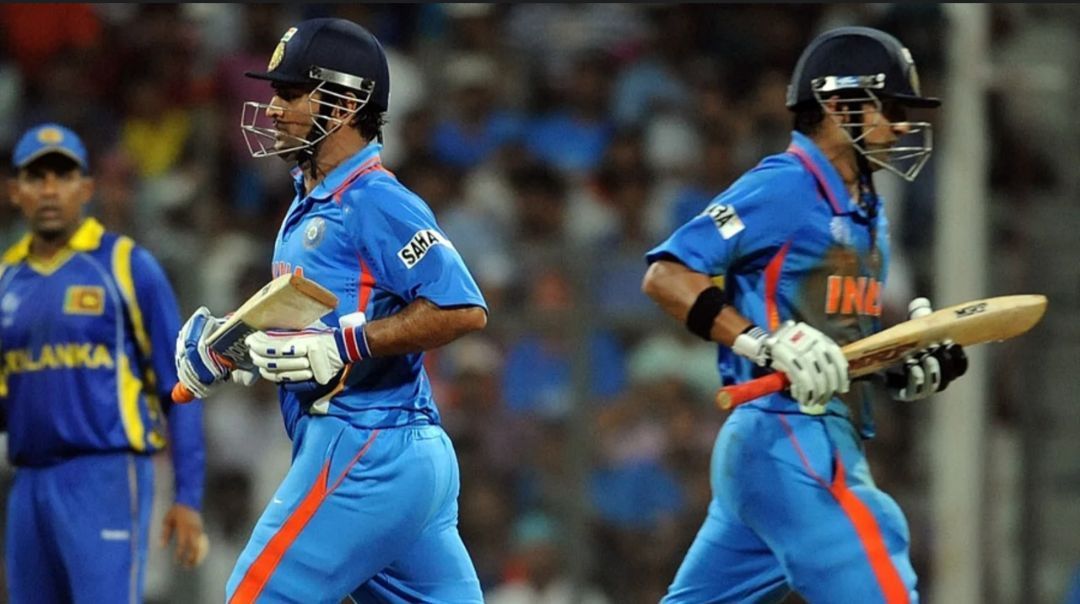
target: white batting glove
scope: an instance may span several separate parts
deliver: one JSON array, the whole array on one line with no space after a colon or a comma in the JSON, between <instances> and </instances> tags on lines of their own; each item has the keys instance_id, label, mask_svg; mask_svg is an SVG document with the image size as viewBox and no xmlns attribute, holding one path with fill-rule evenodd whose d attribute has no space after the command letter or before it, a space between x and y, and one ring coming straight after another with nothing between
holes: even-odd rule
<instances>
[{"instance_id":1,"label":"white batting glove","mask_svg":"<svg viewBox=\"0 0 1080 604\"><path fill-rule=\"evenodd\" d=\"M329 383L344 367L346 362L342 355L335 337L337 329L272 332L256 332L245 338L251 358L263 378L276 383L291 383L313 380L322 385Z\"/></svg>"},{"instance_id":2,"label":"white batting glove","mask_svg":"<svg viewBox=\"0 0 1080 604\"><path fill-rule=\"evenodd\" d=\"M909 402L924 399L934 393L944 390L951 381L966 372L967 364L967 357L961 346L947 340L915 352L908 357L900 367L885 373L886 383L891 397L895 400ZM933 309L928 299L920 297L909 302L909 320L930 314Z\"/></svg>"},{"instance_id":3,"label":"white batting glove","mask_svg":"<svg viewBox=\"0 0 1080 604\"><path fill-rule=\"evenodd\" d=\"M849 391L848 362L839 346L830 338L818 330L802 322L787 321L773 334L769 334L759 327L754 327L736 338L732 348L736 353L748 358L760 366L774 368L786 374L790 382L790 394L798 402L800 411L814 416L825 413L826 405L836 393L845 393Z\"/></svg>"}]
</instances>

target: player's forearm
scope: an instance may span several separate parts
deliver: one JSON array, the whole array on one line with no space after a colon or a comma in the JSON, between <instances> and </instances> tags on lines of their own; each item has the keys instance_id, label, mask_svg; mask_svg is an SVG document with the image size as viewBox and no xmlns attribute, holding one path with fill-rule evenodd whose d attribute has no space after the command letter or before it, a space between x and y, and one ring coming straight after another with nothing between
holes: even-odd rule
<instances>
[{"instance_id":1,"label":"player's forearm","mask_svg":"<svg viewBox=\"0 0 1080 604\"><path fill-rule=\"evenodd\" d=\"M372 355L378 357L413 353L440 347L470 332L482 329L487 323L487 313L479 307L444 309L425 299L418 299L400 312L385 318L369 322L365 328L367 343Z\"/></svg>"},{"instance_id":2,"label":"player's forearm","mask_svg":"<svg viewBox=\"0 0 1080 604\"><path fill-rule=\"evenodd\" d=\"M689 311L703 291L713 286L712 280L706 275L696 272L677 262L660 260L651 264L645 275L642 286L643 292L655 301L662 309L681 323L685 324ZM710 339L730 347L737 336L752 324L734 308L726 305L715 318L710 333Z\"/></svg>"}]
</instances>

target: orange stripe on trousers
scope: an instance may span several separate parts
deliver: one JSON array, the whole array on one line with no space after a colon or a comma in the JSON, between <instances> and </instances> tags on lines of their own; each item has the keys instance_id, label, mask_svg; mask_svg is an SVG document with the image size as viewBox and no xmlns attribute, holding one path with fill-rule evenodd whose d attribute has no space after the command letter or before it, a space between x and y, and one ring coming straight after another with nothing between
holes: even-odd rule
<instances>
[{"instance_id":1,"label":"orange stripe on trousers","mask_svg":"<svg viewBox=\"0 0 1080 604\"><path fill-rule=\"evenodd\" d=\"M812 468L789 423L781 414L777 416L806 470L819 484L828 489L840 505L842 510L853 524L870 561L872 569L885 597L886 604L908 604L910 600L905 586L890 558L882 534L872 513L856 495L846 487L844 466L839 456L835 456L836 466L836 476L832 485L828 485Z\"/></svg>"},{"instance_id":2,"label":"orange stripe on trousers","mask_svg":"<svg viewBox=\"0 0 1080 604\"><path fill-rule=\"evenodd\" d=\"M844 512L852 522L870 560L871 566L888 604L905 604L909 602L909 595L895 566L892 562L881 531L874 516L862 500L846 487L844 467L838 455L836 461L837 465L836 476L830 490L839 503Z\"/></svg>"},{"instance_id":3,"label":"orange stripe on trousers","mask_svg":"<svg viewBox=\"0 0 1080 604\"><path fill-rule=\"evenodd\" d=\"M316 479L315 484L279 530L273 536L264 547L262 551L248 569L228 604L243 604L254 603L265 587L286 552L329 494L341 483L344 477L352 467L369 449L379 431L375 430L362 448L344 470L332 487L327 489L330 461L325 464Z\"/></svg>"}]
</instances>

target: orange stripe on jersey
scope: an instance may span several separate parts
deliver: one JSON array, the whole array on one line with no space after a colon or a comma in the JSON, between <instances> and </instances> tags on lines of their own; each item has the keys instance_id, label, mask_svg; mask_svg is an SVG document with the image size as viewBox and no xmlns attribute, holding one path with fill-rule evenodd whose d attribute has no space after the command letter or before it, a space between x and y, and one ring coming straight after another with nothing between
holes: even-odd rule
<instances>
[{"instance_id":1,"label":"orange stripe on jersey","mask_svg":"<svg viewBox=\"0 0 1080 604\"><path fill-rule=\"evenodd\" d=\"M779 251L768 264L765 270L765 295L766 315L770 331L776 331L780 325L780 321L776 299L776 295L784 261L791 244L790 240Z\"/></svg>"},{"instance_id":2,"label":"orange stripe on jersey","mask_svg":"<svg viewBox=\"0 0 1080 604\"><path fill-rule=\"evenodd\" d=\"M381 171L393 175L390 171L384 168L379 157L375 157L360 166L351 174L333 191L332 196L335 203L341 204L341 198L345 190L354 182L362 176L373 171Z\"/></svg>"},{"instance_id":3,"label":"orange stripe on jersey","mask_svg":"<svg viewBox=\"0 0 1080 604\"><path fill-rule=\"evenodd\" d=\"M364 261L363 258L358 256L361 272L359 283L358 301L357 310L366 313L366 309L371 297L372 291L376 281L370 269Z\"/></svg>"},{"instance_id":4,"label":"orange stripe on jersey","mask_svg":"<svg viewBox=\"0 0 1080 604\"><path fill-rule=\"evenodd\" d=\"M330 463L329 459L316 478L315 484L277 532L272 537L248 569L228 604L246 604L255 602L270 579L274 571L289 548L329 494L337 488L354 465L360 460L370 447L380 430L374 430L367 441L342 472L332 486L328 488Z\"/></svg>"}]
</instances>

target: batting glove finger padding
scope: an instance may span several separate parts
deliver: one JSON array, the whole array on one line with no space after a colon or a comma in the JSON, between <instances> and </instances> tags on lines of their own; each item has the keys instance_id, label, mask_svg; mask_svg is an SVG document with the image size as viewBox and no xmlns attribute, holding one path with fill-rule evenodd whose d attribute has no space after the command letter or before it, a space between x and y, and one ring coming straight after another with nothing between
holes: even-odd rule
<instances>
[{"instance_id":1,"label":"batting glove finger padding","mask_svg":"<svg viewBox=\"0 0 1080 604\"><path fill-rule=\"evenodd\" d=\"M945 390L950 382L964 374L968 364L966 354L961 346L949 340L939 343L933 344L912 354L898 369L885 372L886 384L892 397L896 400L908 402L923 399L934 393ZM932 305L927 298L921 297L913 300L909 303L909 318L914 319L932 313Z\"/></svg>"},{"instance_id":2,"label":"batting glove finger padding","mask_svg":"<svg viewBox=\"0 0 1080 604\"><path fill-rule=\"evenodd\" d=\"M800 410L807 414L818 415L825 413L826 405L836 393L848 392L849 388L848 363L839 346L830 338L818 330L804 323L787 321L771 336L756 327L739 336L732 349L762 366L770 366L785 373L791 383L790 394L799 404Z\"/></svg>"},{"instance_id":3,"label":"batting glove finger padding","mask_svg":"<svg viewBox=\"0 0 1080 604\"><path fill-rule=\"evenodd\" d=\"M252 360L263 378L276 383L291 383L313 380L320 384L327 384L336 376L345 365L332 329L314 331L310 330L294 332L256 332L248 336L246 340Z\"/></svg>"}]
</instances>

